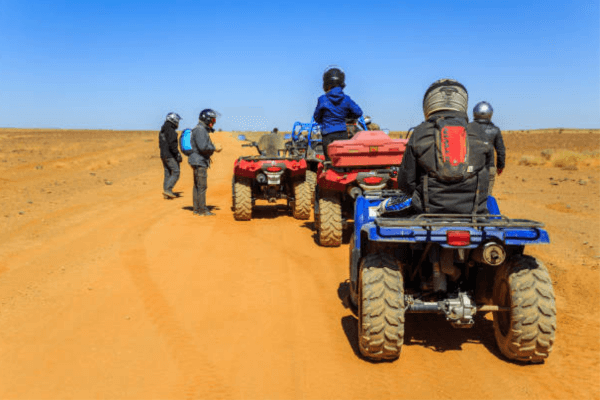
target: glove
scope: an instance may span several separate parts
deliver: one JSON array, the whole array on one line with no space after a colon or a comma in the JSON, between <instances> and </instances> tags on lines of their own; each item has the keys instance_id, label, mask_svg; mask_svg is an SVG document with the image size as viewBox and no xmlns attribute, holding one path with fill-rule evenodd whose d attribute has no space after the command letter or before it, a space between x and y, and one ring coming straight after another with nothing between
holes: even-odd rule
<instances>
[{"instance_id":1,"label":"glove","mask_svg":"<svg viewBox=\"0 0 600 400\"><path fill-rule=\"evenodd\" d=\"M215 152L221 152L223 148L221 144L217 143L213 146L215 146Z\"/></svg>"},{"instance_id":2,"label":"glove","mask_svg":"<svg viewBox=\"0 0 600 400\"><path fill-rule=\"evenodd\" d=\"M497 176L500 176L502 173L504 169L497 169Z\"/></svg>"},{"instance_id":3,"label":"glove","mask_svg":"<svg viewBox=\"0 0 600 400\"><path fill-rule=\"evenodd\" d=\"M412 198L404 194L394 197L388 198L381 202L377 210L378 215L382 215L386 213L392 212L407 211L411 208L412 204Z\"/></svg>"},{"instance_id":4,"label":"glove","mask_svg":"<svg viewBox=\"0 0 600 400\"><path fill-rule=\"evenodd\" d=\"M183 160L181 154L177 154L177 158L176 159L178 163L182 163Z\"/></svg>"}]
</instances>

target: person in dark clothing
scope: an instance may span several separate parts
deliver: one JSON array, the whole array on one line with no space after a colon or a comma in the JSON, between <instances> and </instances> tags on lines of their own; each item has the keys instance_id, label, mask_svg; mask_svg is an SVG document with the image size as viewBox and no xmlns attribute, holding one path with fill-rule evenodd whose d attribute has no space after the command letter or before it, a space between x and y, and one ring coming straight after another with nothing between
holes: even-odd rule
<instances>
[{"instance_id":1,"label":"person in dark clothing","mask_svg":"<svg viewBox=\"0 0 600 400\"><path fill-rule=\"evenodd\" d=\"M270 133L262 135L258 142L258 149L261 155L267 157L279 157L280 151L285 150L285 144L282 136L278 132L278 128L274 128Z\"/></svg>"},{"instance_id":2,"label":"person in dark clothing","mask_svg":"<svg viewBox=\"0 0 600 400\"><path fill-rule=\"evenodd\" d=\"M194 179L193 202L193 211L195 215L204 216L215 216L206 206L207 176L207 171L211 162L211 157L215 151L221 151L220 146L216 148L208 134L214 132L213 127L219 114L211 109L205 109L200 112L198 125L192 129L191 138L191 142L192 152L188 158L188 162L193 170Z\"/></svg>"},{"instance_id":3,"label":"person in dark clothing","mask_svg":"<svg viewBox=\"0 0 600 400\"><path fill-rule=\"evenodd\" d=\"M501 132L499 128L491 122L491 120L493 113L493 107L488 103L484 101L478 103L473 109L473 114L474 120L470 125L471 129L478 131L484 141L488 142L495 150L496 156L496 161L492 156L492 164L490 168L489 188L488 195L492 195L493 188L495 181L496 175L500 176L505 167L505 148Z\"/></svg>"},{"instance_id":4,"label":"person in dark clothing","mask_svg":"<svg viewBox=\"0 0 600 400\"><path fill-rule=\"evenodd\" d=\"M346 123L346 119L357 119L361 117L363 113L360 107L348 96L343 93L343 88L345 88L345 74L341 68L335 66L331 66L326 69L323 75L323 88L326 93L319 97L317 105L313 117L315 122L321 125L322 133L322 144L324 153L326 160L330 160L327 149L328 145L334 141L339 140L345 140L349 138Z\"/></svg>"},{"instance_id":5,"label":"person in dark clothing","mask_svg":"<svg viewBox=\"0 0 600 400\"><path fill-rule=\"evenodd\" d=\"M163 195L165 199L172 199L176 197L172 190L179 179L180 173L180 164L182 161L182 157L179 151L178 144L177 130L181 117L177 114L172 112L166 115L166 119L159 133L159 143L160 155L164 168Z\"/></svg>"},{"instance_id":6,"label":"person in dark clothing","mask_svg":"<svg viewBox=\"0 0 600 400\"><path fill-rule=\"evenodd\" d=\"M467 128L468 118L466 113L468 97L465 87L457 81L449 79L443 79L433 83L424 94L423 107L426 120L414 129L403 157L398 176L398 186L412 201L412 207L415 212L467 214L487 212L487 199L488 171L492 155L490 146L481 139L477 132Z\"/></svg>"}]
</instances>

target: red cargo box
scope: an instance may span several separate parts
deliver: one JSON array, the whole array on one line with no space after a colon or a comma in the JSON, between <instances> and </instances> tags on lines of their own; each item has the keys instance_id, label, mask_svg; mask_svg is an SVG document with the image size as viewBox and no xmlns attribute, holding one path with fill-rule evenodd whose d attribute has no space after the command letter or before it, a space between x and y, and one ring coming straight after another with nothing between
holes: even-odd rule
<instances>
[{"instance_id":1,"label":"red cargo box","mask_svg":"<svg viewBox=\"0 0 600 400\"><path fill-rule=\"evenodd\" d=\"M331 159L332 165L338 167L363 166L381 166L400 165L408 140L404 139L392 139L384 131L360 131L352 139L336 141L332 142L328 147L328 153Z\"/></svg>"}]
</instances>

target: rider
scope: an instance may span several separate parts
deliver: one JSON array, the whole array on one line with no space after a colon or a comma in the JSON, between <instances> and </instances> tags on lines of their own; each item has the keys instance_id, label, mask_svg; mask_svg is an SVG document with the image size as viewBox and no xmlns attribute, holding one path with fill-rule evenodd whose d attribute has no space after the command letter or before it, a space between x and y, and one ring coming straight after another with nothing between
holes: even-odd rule
<instances>
[{"instance_id":1,"label":"rider","mask_svg":"<svg viewBox=\"0 0 600 400\"><path fill-rule=\"evenodd\" d=\"M381 129L379 125L375 123L372 122L372 118L369 116L365 116L364 119L366 125L368 130L371 131L378 131Z\"/></svg>"},{"instance_id":2,"label":"rider","mask_svg":"<svg viewBox=\"0 0 600 400\"><path fill-rule=\"evenodd\" d=\"M163 195L165 199L172 199L177 196L171 191L179 179L180 173L180 164L183 158L179 152L177 140L177 134L176 129L178 128L179 122L182 118L175 112L168 113L159 133L159 143L160 155L164 168Z\"/></svg>"},{"instance_id":3,"label":"rider","mask_svg":"<svg viewBox=\"0 0 600 400\"><path fill-rule=\"evenodd\" d=\"M360 107L348 96L343 93L343 89L345 86L345 73L340 67L334 66L330 66L325 71L323 75L323 88L326 93L320 96L314 114L314 121L321 125L322 133L322 141L323 149L326 160L330 160L327 149L328 145L334 141L348 139L348 135L346 123L346 119L357 119L361 117L363 113Z\"/></svg>"},{"instance_id":4,"label":"rider","mask_svg":"<svg viewBox=\"0 0 600 400\"><path fill-rule=\"evenodd\" d=\"M467 105L468 97L466 88L456 80L442 79L433 83L426 91L423 100L423 109L426 120L414 129L403 157L398 177L398 187L407 194L406 198L393 199L387 202L388 208L393 202L398 207L408 207L411 199L411 208L418 213L455 213L466 214L487 212L486 202L487 198L488 170L492 155L490 146L481 139L477 132L468 127Z\"/></svg>"},{"instance_id":5,"label":"rider","mask_svg":"<svg viewBox=\"0 0 600 400\"><path fill-rule=\"evenodd\" d=\"M194 172L193 211L195 215L204 216L214 216L215 214L210 211L206 205L207 175L207 169L210 167L212 153L221 151L220 146L215 148L208 134L214 132L213 127L219 114L215 111L211 109L205 109L200 112L198 125L192 129L191 140L192 154L188 157L188 161Z\"/></svg>"},{"instance_id":6,"label":"rider","mask_svg":"<svg viewBox=\"0 0 600 400\"><path fill-rule=\"evenodd\" d=\"M283 142L283 137L280 135L277 127L275 127L270 133L262 135L258 143L258 149L261 155L268 157L279 157L279 151L285 149L285 145Z\"/></svg>"},{"instance_id":7,"label":"rider","mask_svg":"<svg viewBox=\"0 0 600 400\"><path fill-rule=\"evenodd\" d=\"M493 156L491 161L488 195L492 195L492 192L496 176L501 174L505 167L505 148L501 132L499 128L491 122L491 120L493 113L493 108L488 102L482 101L477 104L473 109L473 113L474 121L470 125L471 129L478 130L483 140L489 143L495 150L497 159L495 164Z\"/></svg>"}]
</instances>

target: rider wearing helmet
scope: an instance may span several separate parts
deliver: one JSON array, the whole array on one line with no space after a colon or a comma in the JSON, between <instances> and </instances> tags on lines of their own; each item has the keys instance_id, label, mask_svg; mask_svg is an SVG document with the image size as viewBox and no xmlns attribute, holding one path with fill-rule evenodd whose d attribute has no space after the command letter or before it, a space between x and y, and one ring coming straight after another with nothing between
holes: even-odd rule
<instances>
[{"instance_id":1,"label":"rider wearing helmet","mask_svg":"<svg viewBox=\"0 0 600 400\"><path fill-rule=\"evenodd\" d=\"M208 133L214 132L214 126L219 113L211 109L205 109L200 112L198 125L192 129L191 138L191 142L192 152L188 158L188 161L194 172L193 211L195 215L206 216L216 215L210 211L206 205L207 175L207 170L210 165L212 154L216 151L218 152L222 150L214 146Z\"/></svg>"},{"instance_id":2,"label":"rider wearing helmet","mask_svg":"<svg viewBox=\"0 0 600 400\"><path fill-rule=\"evenodd\" d=\"M366 125L368 130L371 131L377 131L381 129L379 125L373 122L371 117L369 116L365 116L364 119Z\"/></svg>"},{"instance_id":3,"label":"rider wearing helmet","mask_svg":"<svg viewBox=\"0 0 600 400\"><path fill-rule=\"evenodd\" d=\"M172 190L179 178L180 174L180 165L178 164L182 162L182 157L179 152L177 140L177 129L181 118L177 113L171 112L168 113L159 133L159 143L160 155L164 169L163 196L167 199L172 199L176 197Z\"/></svg>"},{"instance_id":4,"label":"rider wearing helmet","mask_svg":"<svg viewBox=\"0 0 600 400\"><path fill-rule=\"evenodd\" d=\"M492 164L490 168L490 174L488 194L491 195L495 181L496 175L500 175L503 171L505 167L505 147L500 129L491 122L491 120L493 113L493 108L488 102L482 101L477 104L473 109L473 115L474 121L470 125L471 129L478 131L484 141L488 142L495 149L496 155L496 163L494 163L494 157L492 157Z\"/></svg>"},{"instance_id":5,"label":"rider wearing helmet","mask_svg":"<svg viewBox=\"0 0 600 400\"><path fill-rule=\"evenodd\" d=\"M465 87L457 81L450 79L442 79L433 83L426 91L423 100L423 109L426 120L414 129L403 157L398 177L398 187L412 199L412 207L416 212L437 213L455 213L466 214L487 212L485 191L488 185L488 170L491 159L491 147L482 140L476 131L469 130L468 125L467 107L468 95ZM444 142L436 145L436 141Z\"/></svg>"},{"instance_id":6,"label":"rider wearing helmet","mask_svg":"<svg viewBox=\"0 0 600 400\"><path fill-rule=\"evenodd\" d=\"M329 160L327 147L332 141L348 139L348 135L346 123L346 119L358 119L363 113L360 107L348 96L343 93L343 89L345 86L345 74L343 70L336 66L330 66L325 71L323 75L323 89L326 93L319 97L317 105L314 114L314 121L321 125L322 131L322 142L325 158Z\"/></svg>"}]
</instances>

